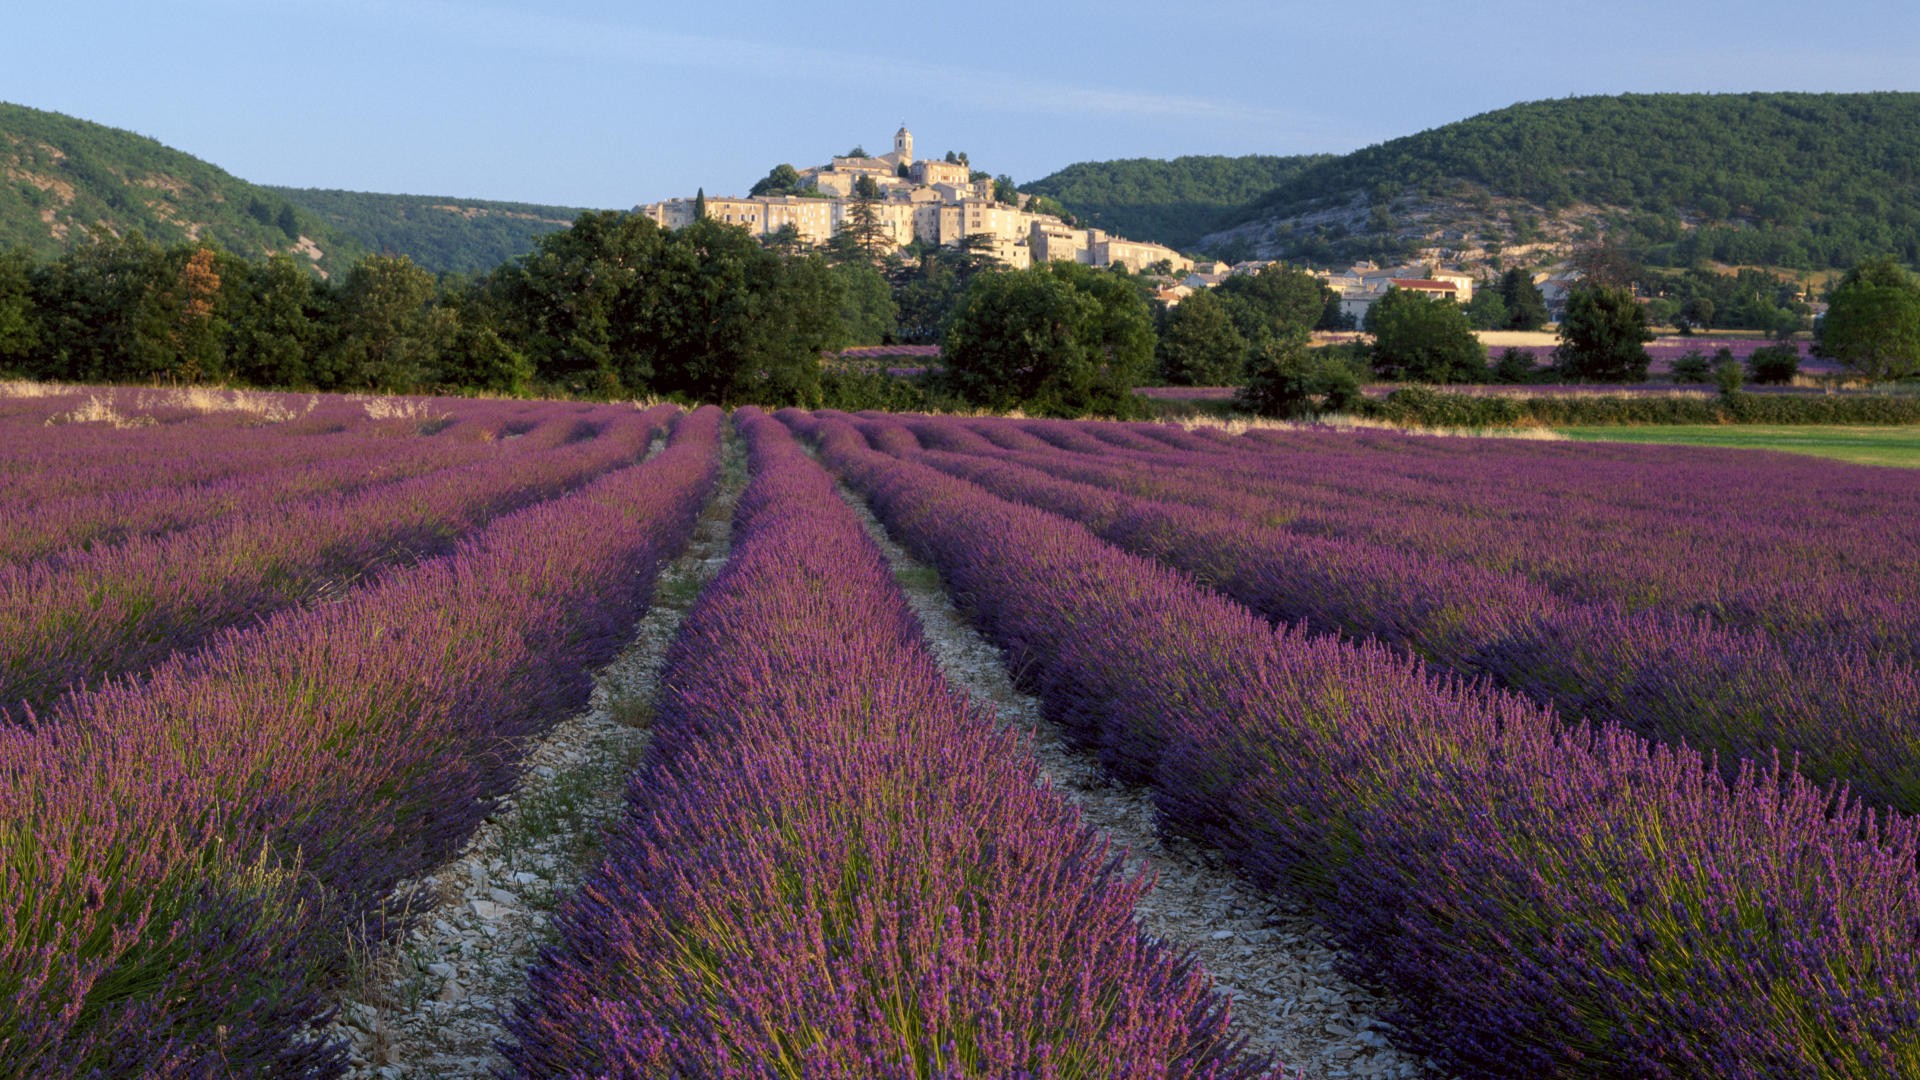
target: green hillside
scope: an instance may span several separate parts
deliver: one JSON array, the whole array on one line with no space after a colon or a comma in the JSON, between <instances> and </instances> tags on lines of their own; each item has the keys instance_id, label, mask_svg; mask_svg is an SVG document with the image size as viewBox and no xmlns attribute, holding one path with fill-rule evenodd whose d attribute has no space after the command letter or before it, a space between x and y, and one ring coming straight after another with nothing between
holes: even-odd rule
<instances>
[{"instance_id":1,"label":"green hillside","mask_svg":"<svg viewBox=\"0 0 1920 1080\"><path fill-rule=\"evenodd\" d=\"M1868 255L1891 254L1910 264L1920 260L1920 93L1837 94L1757 93L1736 95L1668 94L1573 98L1516 105L1311 165L1230 216L1233 226L1209 238L1209 244L1249 243L1272 255L1390 254L1437 242L1463 249L1603 232L1643 249L1651 261L1682 264L1701 259L1807 269L1846 266Z\"/></svg>"},{"instance_id":2,"label":"green hillside","mask_svg":"<svg viewBox=\"0 0 1920 1080\"><path fill-rule=\"evenodd\" d=\"M1331 159L1325 156L1280 157L1255 155L1242 157L1186 156L1171 160L1131 159L1073 164L1042 179L1019 185L1021 191L1055 198L1086 223L1132 239L1153 241L1184 249L1221 224L1223 216L1288 180L1307 166Z\"/></svg>"},{"instance_id":3,"label":"green hillside","mask_svg":"<svg viewBox=\"0 0 1920 1080\"><path fill-rule=\"evenodd\" d=\"M433 271L484 272L532 250L537 236L568 226L583 210L578 208L483 200L272 187L273 193L331 226L335 231L370 251L407 255L422 266Z\"/></svg>"},{"instance_id":4,"label":"green hillside","mask_svg":"<svg viewBox=\"0 0 1920 1080\"><path fill-rule=\"evenodd\" d=\"M0 245L27 249L44 258L57 255L95 230L121 235L136 230L162 245L205 239L235 253L259 257L282 252L311 260L325 272L341 270L366 250L269 189L247 183L210 164L147 137L50 112L0 102Z\"/></svg>"}]
</instances>

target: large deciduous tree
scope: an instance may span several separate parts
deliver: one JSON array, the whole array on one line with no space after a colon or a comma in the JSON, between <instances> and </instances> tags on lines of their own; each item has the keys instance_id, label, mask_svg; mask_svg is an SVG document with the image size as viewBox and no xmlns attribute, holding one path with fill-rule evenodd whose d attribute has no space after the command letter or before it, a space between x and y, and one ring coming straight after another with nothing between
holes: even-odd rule
<instances>
[{"instance_id":1,"label":"large deciduous tree","mask_svg":"<svg viewBox=\"0 0 1920 1080\"><path fill-rule=\"evenodd\" d=\"M1388 380L1446 384L1485 381L1488 376L1486 350L1472 330L1464 310L1454 301L1394 287L1368 308L1363 327L1374 337L1370 358L1377 373Z\"/></svg>"},{"instance_id":2,"label":"large deciduous tree","mask_svg":"<svg viewBox=\"0 0 1920 1080\"><path fill-rule=\"evenodd\" d=\"M277 254L261 265L230 257L223 269L223 304L226 310L226 365L232 376L250 385L292 387L313 385L310 357L319 330L316 287L313 276L290 256Z\"/></svg>"},{"instance_id":3,"label":"large deciduous tree","mask_svg":"<svg viewBox=\"0 0 1920 1080\"><path fill-rule=\"evenodd\" d=\"M24 363L39 340L38 325L33 293L32 274L34 268L31 257L23 250L8 249L0 252L0 372Z\"/></svg>"},{"instance_id":4,"label":"large deciduous tree","mask_svg":"<svg viewBox=\"0 0 1920 1080\"><path fill-rule=\"evenodd\" d=\"M1155 334L1146 301L1129 278L1065 262L1052 262L1022 270L985 273L975 276L946 329L942 349L948 389L970 403L996 409L1020 408L1046 415L1081 415L1091 412L1128 415L1138 411L1131 390L1152 367Z\"/></svg>"},{"instance_id":5,"label":"large deciduous tree","mask_svg":"<svg viewBox=\"0 0 1920 1080\"><path fill-rule=\"evenodd\" d=\"M1576 289L1569 295L1566 314L1559 325L1560 344L1555 355L1561 375L1576 381L1616 383L1644 382L1651 359L1644 346L1654 336L1643 310L1629 287L1590 285Z\"/></svg>"},{"instance_id":6,"label":"large deciduous tree","mask_svg":"<svg viewBox=\"0 0 1920 1080\"><path fill-rule=\"evenodd\" d=\"M1157 350L1161 376L1169 385L1216 386L1239 384L1247 362L1247 342L1235 327L1225 304L1210 290L1198 290L1168 310L1161 323Z\"/></svg>"},{"instance_id":7,"label":"large deciduous tree","mask_svg":"<svg viewBox=\"0 0 1920 1080\"><path fill-rule=\"evenodd\" d=\"M1265 341L1304 337L1323 317L1331 290L1319 279L1301 270L1276 264L1268 266L1253 274L1231 275L1217 287L1218 294L1227 303L1237 329L1248 342L1256 347Z\"/></svg>"},{"instance_id":8,"label":"large deciduous tree","mask_svg":"<svg viewBox=\"0 0 1920 1080\"><path fill-rule=\"evenodd\" d=\"M1852 268L1831 293L1829 308L1821 322L1818 347L1821 354L1839 362L1851 372L1870 379L1904 378L1920 374L1920 281L1889 258L1868 260Z\"/></svg>"},{"instance_id":9,"label":"large deciduous tree","mask_svg":"<svg viewBox=\"0 0 1920 1080\"><path fill-rule=\"evenodd\" d=\"M334 298L333 339L322 352L315 380L328 389L409 390L440 382L438 365L456 330L453 311L435 304L438 290L434 276L404 256L372 255L353 266Z\"/></svg>"},{"instance_id":10,"label":"large deciduous tree","mask_svg":"<svg viewBox=\"0 0 1920 1080\"><path fill-rule=\"evenodd\" d=\"M753 185L749 192L749 196L778 195L792 194L801 188L801 178L798 172L792 165L783 163L774 167L767 176Z\"/></svg>"}]
</instances>

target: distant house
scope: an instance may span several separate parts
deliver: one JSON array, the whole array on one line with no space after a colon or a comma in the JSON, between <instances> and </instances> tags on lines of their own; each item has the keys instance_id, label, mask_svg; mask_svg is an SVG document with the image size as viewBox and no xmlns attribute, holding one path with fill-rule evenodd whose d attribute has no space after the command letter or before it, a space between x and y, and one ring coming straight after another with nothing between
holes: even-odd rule
<instances>
[{"instance_id":1,"label":"distant house","mask_svg":"<svg viewBox=\"0 0 1920 1080\"><path fill-rule=\"evenodd\" d=\"M1388 282L1388 287L1458 302L1462 302L1462 286L1452 281L1429 278L1390 278ZM1464 289L1469 298L1471 290L1470 284Z\"/></svg>"},{"instance_id":2,"label":"distant house","mask_svg":"<svg viewBox=\"0 0 1920 1080\"><path fill-rule=\"evenodd\" d=\"M1576 271L1560 275L1539 275L1535 280L1547 308L1550 321L1558 322L1564 317L1570 292L1577 287L1582 275Z\"/></svg>"}]
</instances>

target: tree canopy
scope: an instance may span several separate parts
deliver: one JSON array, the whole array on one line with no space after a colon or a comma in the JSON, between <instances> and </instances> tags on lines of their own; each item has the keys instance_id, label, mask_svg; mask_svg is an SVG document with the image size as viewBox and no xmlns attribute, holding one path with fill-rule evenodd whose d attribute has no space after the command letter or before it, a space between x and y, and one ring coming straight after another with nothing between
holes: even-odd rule
<instances>
[{"instance_id":1,"label":"tree canopy","mask_svg":"<svg viewBox=\"0 0 1920 1080\"><path fill-rule=\"evenodd\" d=\"M1228 307L1212 290L1198 290L1168 310L1161 321L1158 344L1158 357L1161 376L1170 385L1205 386L1237 385L1241 381L1247 360L1247 341L1236 328Z\"/></svg>"},{"instance_id":2,"label":"tree canopy","mask_svg":"<svg viewBox=\"0 0 1920 1080\"><path fill-rule=\"evenodd\" d=\"M950 320L941 346L947 387L964 401L993 409L1023 408L1044 415L1075 415L1091 411L1127 416L1139 408L1131 391L1152 369L1155 336L1146 300L1131 278L1066 262L1052 262L1022 270L983 273L974 277Z\"/></svg>"},{"instance_id":3,"label":"tree canopy","mask_svg":"<svg viewBox=\"0 0 1920 1080\"><path fill-rule=\"evenodd\" d=\"M1654 336L1644 312L1630 288L1622 286L1588 286L1577 288L1569 295L1566 314L1558 326L1561 343L1555 352L1560 374L1575 381L1613 383L1636 383L1645 381L1651 359L1644 346Z\"/></svg>"},{"instance_id":4,"label":"tree canopy","mask_svg":"<svg viewBox=\"0 0 1920 1080\"><path fill-rule=\"evenodd\" d=\"M1834 289L1820 329L1819 350L1853 372L1871 379L1905 378L1920 375L1920 281L1889 259L1868 260L1852 269Z\"/></svg>"},{"instance_id":5,"label":"tree canopy","mask_svg":"<svg viewBox=\"0 0 1920 1080\"><path fill-rule=\"evenodd\" d=\"M1373 336L1370 358L1376 372L1387 380L1445 384L1487 381L1488 369L1486 352L1472 328L1464 310L1453 300L1393 287L1368 308L1362 327Z\"/></svg>"},{"instance_id":6,"label":"tree canopy","mask_svg":"<svg viewBox=\"0 0 1920 1080\"><path fill-rule=\"evenodd\" d=\"M1306 336L1323 318L1332 292L1321 280L1300 269L1274 263L1252 274L1236 274L1229 277L1213 290L1222 298L1241 336L1255 347L1268 340Z\"/></svg>"}]
</instances>

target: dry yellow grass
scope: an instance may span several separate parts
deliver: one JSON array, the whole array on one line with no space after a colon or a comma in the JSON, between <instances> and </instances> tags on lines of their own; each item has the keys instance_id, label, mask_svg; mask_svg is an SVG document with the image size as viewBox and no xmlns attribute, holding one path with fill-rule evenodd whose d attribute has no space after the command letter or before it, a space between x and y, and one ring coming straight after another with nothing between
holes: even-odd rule
<instances>
[{"instance_id":1,"label":"dry yellow grass","mask_svg":"<svg viewBox=\"0 0 1920 1080\"><path fill-rule=\"evenodd\" d=\"M1430 436L1516 439L1524 441L1565 441L1566 436L1549 428L1539 427L1513 428L1447 428L1398 425L1384 421L1333 414L1318 421L1308 422L1246 417L1222 418L1199 416L1176 421L1185 429L1210 428L1234 435L1254 430L1309 430L1351 433L1378 430Z\"/></svg>"},{"instance_id":2,"label":"dry yellow grass","mask_svg":"<svg viewBox=\"0 0 1920 1080\"><path fill-rule=\"evenodd\" d=\"M122 413L111 402L101 395L90 395L85 402L74 410L49 417L45 423L49 426L66 423L103 423L117 429L124 429L151 425L156 422L152 417Z\"/></svg>"}]
</instances>

